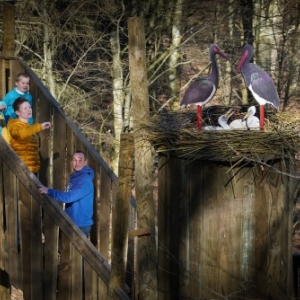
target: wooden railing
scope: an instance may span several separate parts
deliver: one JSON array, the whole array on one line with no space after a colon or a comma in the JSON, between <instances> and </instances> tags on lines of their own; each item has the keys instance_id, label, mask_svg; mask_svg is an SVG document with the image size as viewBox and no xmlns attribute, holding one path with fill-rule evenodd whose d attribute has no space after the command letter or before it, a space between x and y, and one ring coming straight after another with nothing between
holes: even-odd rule
<instances>
[{"instance_id":1,"label":"wooden railing","mask_svg":"<svg viewBox=\"0 0 300 300\"><path fill-rule=\"evenodd\" d=\"M0 197L2 212L0 216L1 220L0 239L2 246L0 252L0 266L6 278L14 287L22 289L25 300L32 299L54 300L105 299L107 294L110 275L110 266L108 262L110 258L111 224L113 202L115 198L117 185L117 177L112 171L70 119L35 74L21 58L11 57L0 57L0 96L2 97L14 87L14 81L17 73L26 72L31 77L30 92L33 96L33 104L34 118L36 122L42 122L50 120L53 125L51 132L47 131L40 132L41 145L40 149L41 159L41 171L38 178L32 174L0 135L0 156L1 188ZM74 150L81 150L86 152L89 164L95 172L94 224L89 239L85 236L66 214L60 204L47 195L40 195L37 191L37 185L41 183L47 186L51 185L57 189L64 190L68 177L71 172L70 158ZM132 276L126 276L128 285L122 290L115 290L115 299L129 299ZM134 229L135 219L135 201L131 198L131 205L129 230ZM127 274L133 274L134 262L130 261L127 265L132 267ZM129 252L133 250L133 246L129 244ZM128 253L129 259L135 255ZM0 295L6 293L0 289Z\"/></svg>"}]
</instances>

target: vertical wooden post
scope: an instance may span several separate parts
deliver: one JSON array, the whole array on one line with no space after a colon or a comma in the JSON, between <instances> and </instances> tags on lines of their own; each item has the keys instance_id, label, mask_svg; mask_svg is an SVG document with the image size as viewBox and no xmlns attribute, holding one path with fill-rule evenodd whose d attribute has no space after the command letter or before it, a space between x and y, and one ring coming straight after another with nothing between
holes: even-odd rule
<instances>
[{"instance_id":1,"label":"vertical wooden post","mask_svg":"<svg viewBox=\"0 0 300 300\"><path fill-rule=\"evenodd\" d=\"M15 29L15 8L14 4L8 3L4 3L3 20L3 55L14 55L14 49Z\"/></svg>"},{"instance_id":2,"label":"vertical wooden post","mask_svg":"<svg viewBox=\"0 0 300 300\"><path fill-rule=\"evenodd\" d=\"M158 276L158 287L160 292L159 297L160 300L169 300L180 299L179 295L180 287L180 282L178 274L180 274L180 266L176 263L179 259L180 232L182 224L178 221L180 217L179 209L181 193L181 178L182 174L181 169L182 162L179 160L171 160L166 157L160 157L159 161L158 194L158 244L163 246L158 248L158 263L159 267ZM185 239L184 245L189 243Z\"/></svg>"},{"instance_id":3,"label":"vertical wooden post","mask_svg":"<svg viewBox=\"0 0 300 300\"><path fill-rule=\"evenodd\" d=\"M11 295L10 291L11 289L9 275L5 267L5 251L6 245L3 244L5 243L1 243L0 254L0 299L7 300L11 299ZM5 200L3 176L4 176L3 171L3 162L4 161L0 160L0 179L1 177L0 184L0 240L3 241L5 240L5 228L4 226L5 222L4 218L5 214L4 209Z\"/></svg>"},{"instance_id":4,"label":"vertical wooden post","mask_svg":"<svg viewBox=\"0 0 300 300\"><path fill-rule=\"evenodd\" d=\"M133 110L134 128L138 129L135 133L135 172L136 183L135 187L137 203L137 219L138 229L150 229L150 235L139 236L138 240L137 261L138 266L137 275L138 289L139 299L149 299L153 300L157 299L157 285L156 254L155 232L154 213L152 186L152 159L151 146L150 142L145 139L145 131L140 129L140 125L149 123L149 106L148 85L146 67L146 61L144 27L143 19L139 17L133 17L128 19L129 43L129 59L130 75L133 105Z\"/></svg>"},{"instance_id":5,"label":"vertical wooden post","mask_svg":"<svg viewBox=\"0 0 300 300\"><path fill-rule=\"evenodd\" d=\"M129 214L130 206L131 188L133 172L133 164L134 142L132 134L122 134L120 142L119 169L119 177L115 208L115 213L113 217L112 249L111 274L109 286L108 299L113 299L114 288L119 288L123 289L125 284L126 264L126 258L128 242Z\"/></svg>"}]
</instances>

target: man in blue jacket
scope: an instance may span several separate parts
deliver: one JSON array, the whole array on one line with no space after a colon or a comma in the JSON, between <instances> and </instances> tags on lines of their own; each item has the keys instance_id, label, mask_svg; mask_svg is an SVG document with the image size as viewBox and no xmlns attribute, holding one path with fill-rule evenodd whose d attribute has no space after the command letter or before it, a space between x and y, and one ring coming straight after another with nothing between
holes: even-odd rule
<instances>
[{"instance_id":1,"label":"man in blue jacket","mask_svg":"<svg viewBox=\"0 0 300 300\"><path fill-rule=\"evenodd\" d=\"M72 165L74 172L70 176L68 185L65 192L63 192L50 188L40 185L38 188L39 192L47 194L59 201L65 203L65 211L71 218L78 227L83 231L87 237L92 227L93 222L92 218L93 214L94 184L93 186L94 171L86 165L87 163L86 157L84 153L80 151L76 151L72 156Z\"/></svg>"}]
</instances>

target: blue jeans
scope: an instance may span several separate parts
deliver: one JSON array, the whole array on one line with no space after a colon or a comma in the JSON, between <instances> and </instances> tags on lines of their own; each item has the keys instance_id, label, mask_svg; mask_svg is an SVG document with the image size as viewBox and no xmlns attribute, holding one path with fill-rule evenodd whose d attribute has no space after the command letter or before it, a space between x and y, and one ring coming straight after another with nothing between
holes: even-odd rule
<instances>
[{"instance_id":1,"label":"blue jeans","mask_svg":"<svg viewBox=\"0 0 300 300\"><path fill-rule=\"evenodd\" d=\"M91 227L93 226L82 226L84 227L79 227L83 233L87 236L88 236L91 230Z\"/></svg>"}]
</instances>

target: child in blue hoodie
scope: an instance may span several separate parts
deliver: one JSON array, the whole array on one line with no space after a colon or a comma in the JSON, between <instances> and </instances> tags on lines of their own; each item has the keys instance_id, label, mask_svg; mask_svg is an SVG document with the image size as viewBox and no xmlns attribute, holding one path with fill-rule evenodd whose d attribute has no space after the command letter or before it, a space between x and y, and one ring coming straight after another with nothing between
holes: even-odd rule
<instances>
[{"instance_id":1,"label":"child in blue hoodie","mask_svg":"<svg viewBox=\"0 0 300 300\"><path fill-rule=\"evenodd\" d=\"M25 73L18 73L16 77L15 84L15 88L6 94L3 100L5 102L6 108L4 111L4 115L6 123L7 123L10 118L17 119L17 116L14 111L13 106L15 100L20 97L25 98L29 103L32 108L32 96L29 92L30 82L30 76ZM29 120L29 124L33 125L33 119L32 116Z\"/></svg>"},{"instance_id":2,"label":"child in blue hoodie","mask_svg":"<svg viewBox=\"0 0 300 300\"><path fill-rule=\"evenodd\" d=\"M40 185L38 188L39 192L47 194L59 201L65 203L65 210L66 212L74 222L83 232L87 236L89 235L93 222L92 218L93 214L94 184L93 186L94 171L90 167L86 166L87 161L84 152L78 151L73 154L72 159L72 165L74 172L70 176L69 183L65 192L63 192L50 188Z\"/></svg>"}]
</instances>

